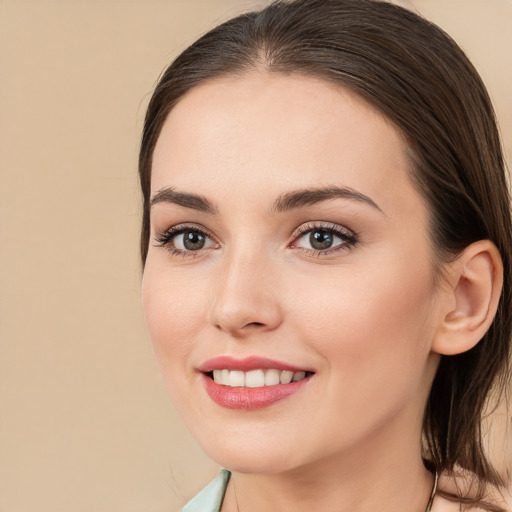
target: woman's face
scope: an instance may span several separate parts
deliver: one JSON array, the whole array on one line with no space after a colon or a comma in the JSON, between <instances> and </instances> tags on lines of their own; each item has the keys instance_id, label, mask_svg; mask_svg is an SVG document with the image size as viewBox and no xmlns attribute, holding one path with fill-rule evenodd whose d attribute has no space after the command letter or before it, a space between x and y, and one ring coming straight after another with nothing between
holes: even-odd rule
<instances>
[{"instance_id":1,"label":"woman's face","mask_svg":"<svg viewBox=\"0 0 512 512\"><path fill-rule=\"evenodd\" d=\"M169 114L155 148L152 172L151 238L143 282L144 312L152 343L176 407L206 453L228 469L247 472L281 472L344 454L372 452L395 442L418 446L423 410L438 359L429 350L436 331L438 314L424 200L411 184L404 140L392 125L367 103L343 88L308 77L256 73L213 81L192 89Z\"/></svg>"}]
</instances>

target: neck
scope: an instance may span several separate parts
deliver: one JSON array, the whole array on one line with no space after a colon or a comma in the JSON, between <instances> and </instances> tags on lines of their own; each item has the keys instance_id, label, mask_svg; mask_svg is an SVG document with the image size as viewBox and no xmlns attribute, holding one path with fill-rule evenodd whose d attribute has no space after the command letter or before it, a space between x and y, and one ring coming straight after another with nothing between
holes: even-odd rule
<instances>
[{"instance_id":1,"label":"neck","mask_svg":"<svg viewBox=\"0 0 512 512\"><path fill-rule=\"evenodd\" d=\"M260 510L307 512L320 509L325 512L389 512L400 510L407 512L425 512L433 486L433 475L426 470L421 459L419 448L419 434L404 440L403 429L399 432L389 432L383 437L382 432L364 440L360 446L354 446L349 450L292 470L274 474L244 474L233 472L222 512L255 512Z\"/></svg>"}]
</instances>

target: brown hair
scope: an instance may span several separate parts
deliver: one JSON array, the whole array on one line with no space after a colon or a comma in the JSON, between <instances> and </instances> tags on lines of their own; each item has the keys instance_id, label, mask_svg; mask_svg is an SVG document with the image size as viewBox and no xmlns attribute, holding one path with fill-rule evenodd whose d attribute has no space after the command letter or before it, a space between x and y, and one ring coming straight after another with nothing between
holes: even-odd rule
<instances>
[{"instance_id":1,"label":"brown hair","mask_svg":"<svg viewBox=\"0 0 512 512\"><path fill-rule=\"evenodd\" d=\"M295 73L317 77L348 88L377 108L401 130L408 142L413 180L427 201L430 210L432 247L436 263L448 261L470 244L480 239L490 239L499 248L504 264L504 285L497 314L489 331L474 349L459 355L442 357L427 404L424 421L424 455L437 470L450 472L458 467L471 471L482 485L502 486L503 482L486 457L482 445L481 429L482 415L493 389L503 389L508 375L512 320L512 231L508 190L501 147L494 112L487 92L478 74L463 52L450 37L434 24L401 7L380 0L280 0L272 3L261 11L243 14L211 30L179 55L162 76L148 106L140 151L139 170L144 201L141 244L142 262L146 259L149 237L151 161L154 147L169 111L191 89L201 83L223 75L242 74L249 69L259 68L271 73ZM497 507L479 503L489 510L501 510ZM473 499L461 499L469 504Z\"/></svg>"}]
</instances>

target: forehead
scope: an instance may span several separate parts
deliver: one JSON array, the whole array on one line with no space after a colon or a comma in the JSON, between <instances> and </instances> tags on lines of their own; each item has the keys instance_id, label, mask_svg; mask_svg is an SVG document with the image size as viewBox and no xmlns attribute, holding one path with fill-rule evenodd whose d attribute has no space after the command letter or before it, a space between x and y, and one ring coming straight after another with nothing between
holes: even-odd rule
<instances>
[{"instance_id":1,"label":"forehead","mask_svg":"<svg viewBox=\"0 0 512 512\"><path fill-rule=\"evenodd\" d=\"M368 195L381 195L384 190L388 197L382 199L394 208L398 196L415 195L412 205L419 197L412 185L409 175L410 165L404 138L391 122L365 101L347 89L319 79L298 75L286 75L255 72L247 75L212 80L194 88L177 103L165 122L154 152L152 178L153 193L163 187L170 186L187 189L193 188L203 194L222 183L222 189L244 194L268 193L271 189L286 189L334 184L356 188ZM409 202L403 200L401 206L406 208Z\"/></svg>"}]
</instances>

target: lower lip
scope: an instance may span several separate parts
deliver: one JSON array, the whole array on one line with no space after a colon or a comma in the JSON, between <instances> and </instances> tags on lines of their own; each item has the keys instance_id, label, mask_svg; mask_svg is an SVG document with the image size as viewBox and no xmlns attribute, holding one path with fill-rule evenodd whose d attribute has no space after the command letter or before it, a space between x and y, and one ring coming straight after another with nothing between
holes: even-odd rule
<instances>
[{"instance_id":1,"label":"lower lip","mask_svg":"<svg viewBox=\"0 0 512 512\"><path fill-rule=\"evenodd\" d=\"M231 409L255 410L265 408L290 396L301 390L306 383L310 381L311 375L299 381L286 384L281 384L256 388L238 387L233 387L217 384L211 378L204 374L202 374L207 393L214 402L223 407Z\"/></svg>"}]
</instances>

